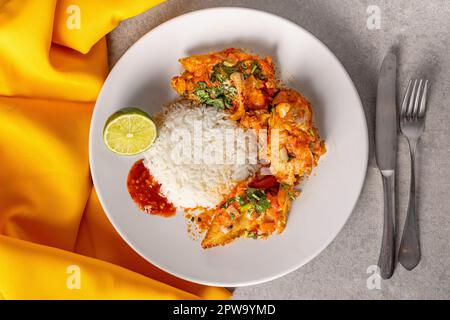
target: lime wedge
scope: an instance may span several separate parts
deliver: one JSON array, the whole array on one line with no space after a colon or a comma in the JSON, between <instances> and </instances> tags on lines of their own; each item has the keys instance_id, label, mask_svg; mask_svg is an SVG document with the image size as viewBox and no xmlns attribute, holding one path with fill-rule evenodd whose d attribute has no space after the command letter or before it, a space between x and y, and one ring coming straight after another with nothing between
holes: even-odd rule
<instances>
[{"instance_id":1,"label":"lime wedge","mask_svg":"<svg viewBox=\"0 0 450 320\"><path fill-rule=\"evenodd\" d=\"M103 133L103 140L109 150L121 155L136 155L148 149L155 141L157 134L156 126L147 113L137 108L125 108L115 113L109 117L105 125Z\"/></svg>"}]
</instances>

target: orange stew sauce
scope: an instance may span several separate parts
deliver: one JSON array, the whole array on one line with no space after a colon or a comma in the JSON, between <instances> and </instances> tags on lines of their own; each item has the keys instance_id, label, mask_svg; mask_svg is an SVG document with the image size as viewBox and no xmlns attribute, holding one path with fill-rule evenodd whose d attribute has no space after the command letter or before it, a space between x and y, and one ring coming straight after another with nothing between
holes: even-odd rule
<instances>
[{"instance_id":1,"label":"orange stew sauce","mask_svg":"<svg viewBox=\"0 0 450 320\"><path fill-rule=\"evenodd\" d=\"M161 186L153 177L145 166L142 159L134 164L129 173L127 181L128 190L130 195L139 208L146 213L166 217L170 217L175 215L176 211L175 207L167 199L160 191Z\"/></svg>"}]
</instances>

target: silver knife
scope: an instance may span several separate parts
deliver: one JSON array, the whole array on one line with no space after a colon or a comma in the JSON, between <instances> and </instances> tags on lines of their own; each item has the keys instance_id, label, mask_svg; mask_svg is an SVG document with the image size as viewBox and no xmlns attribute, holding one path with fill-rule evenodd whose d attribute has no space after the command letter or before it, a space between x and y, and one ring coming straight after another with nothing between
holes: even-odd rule
<instances>
[{"instance_id":1,"label":"silver knife","mask_svg":"<svg viewBox=\"0 0 450 320\"><path fill-rule=\"evenodd\" d=\"M397 59L395 54L389 53L385 58L381 68L379 77L376 114L376 155L377 163L383 179L384 199L384 221L382 245L378 264L380 268L382 278L387 279L391 278L393 274L395 266L395 178L396 164L397 142L397 115L396 92Z\"/></svg>"}]
</instances>

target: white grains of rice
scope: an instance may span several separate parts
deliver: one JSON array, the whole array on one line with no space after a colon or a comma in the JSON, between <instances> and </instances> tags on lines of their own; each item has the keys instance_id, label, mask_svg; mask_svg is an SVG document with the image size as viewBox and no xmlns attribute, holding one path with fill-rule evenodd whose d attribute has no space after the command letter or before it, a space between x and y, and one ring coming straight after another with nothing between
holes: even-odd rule
<instances>
[{"instance_id":1,"label":"white grains of rice","mask_svg":"<svg viewBox=\"0 0 450 320\"><path fill-rule=\"evenodd\" d=\"M239 142L242 137L236 122L228 119L228 114L216 108L203 105L192 105L190 101L183 100L174 103L164 108L162 113L155 118L158 130L158 137L150 149L144 153L145 165L153 176L161 185L161 191L171 203L180 208L212 208L216 206L230 193L237 183L251 176L257 170L257 164L239 164L235 160L237 154L242 154L256 149L256 140L247 139L247 144ZM204 157L211 153L204 150L219 150L223 150L225 161L210 163L204 161ZM224 139L217 138L219 133L223 137L234 129L234 146L231 151L225 147ZM201 160L194 161L195 143L202 143ZM198 129L200 124L202 133L199 140ZM191 137L184 140L184 144L180 141L181 137ZM198 124L196 130L194 124Z\"/></svg>"}]
</instances>

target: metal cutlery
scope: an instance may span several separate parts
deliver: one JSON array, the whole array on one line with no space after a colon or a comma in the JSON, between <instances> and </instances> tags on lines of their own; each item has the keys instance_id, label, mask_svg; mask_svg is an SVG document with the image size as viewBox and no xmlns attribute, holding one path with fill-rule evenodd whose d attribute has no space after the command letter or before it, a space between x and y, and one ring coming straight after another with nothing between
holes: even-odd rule
<instances>
[{"instance_id":1,"label":"metal cutlery","mask_svg":"<svg viewBox=\"0 0 450 320\"><path fill-rule=\"evenodd\" d=\"M396 55L391 53L386 56L383 62L380 72L378 86L378 90L376 114L376 155L377 163L382 175L383 180L384 198L384 222L382 244L378 265L381 271L381 278L386 279L391 278L394 271L395 263L395 177L396 167L397 137L398 133L397 124L396 84L397 62Z\"/></svg>"},{"instance_id":2,"label":"metal cutlery","mask_svg":"<svg viewBox=\"0 0 450 320\"><path fill-rule=\"evenodd\" d=\"M421 259L420 241L417 214L416 211L416 177L415 170L417 145L419 140L425 129L425 120L427 103L428 81L423 79L410 81L404 99L400 116L400 125L402 134L407 138L409 145L411 156L411 175L410 196L406 220L401 242L398 259L401 264L408 270L414 269L419 263Z\"/></svg>"}]
</instances>

